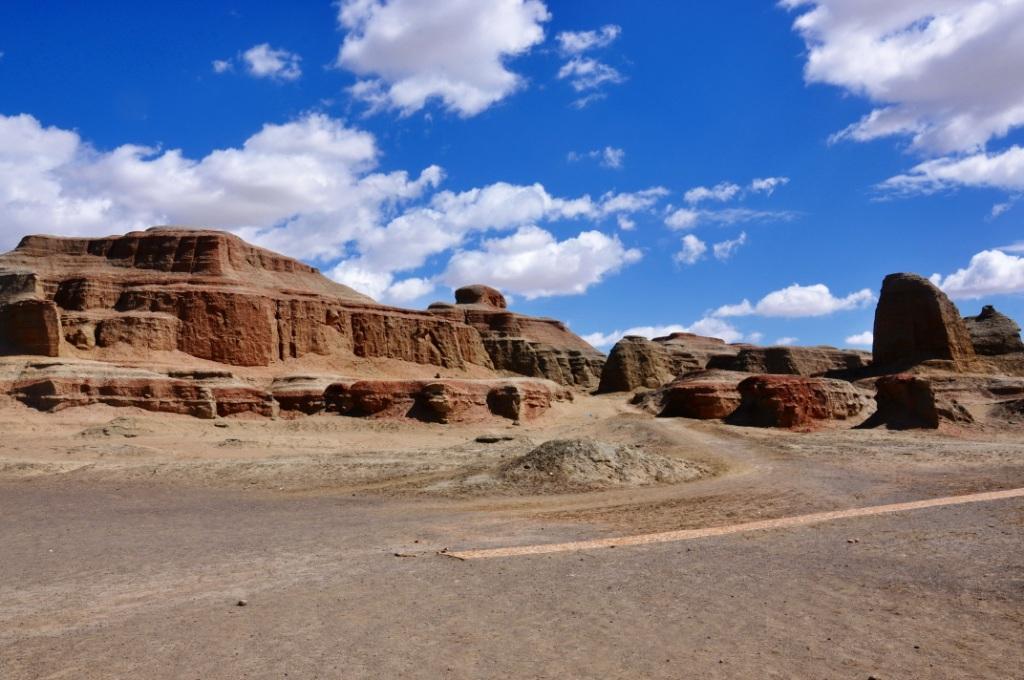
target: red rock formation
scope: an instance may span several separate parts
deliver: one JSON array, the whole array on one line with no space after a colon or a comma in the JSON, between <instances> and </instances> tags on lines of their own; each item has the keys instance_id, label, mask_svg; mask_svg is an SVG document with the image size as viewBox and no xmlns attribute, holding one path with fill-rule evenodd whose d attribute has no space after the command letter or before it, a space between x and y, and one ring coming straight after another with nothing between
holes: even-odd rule
<instances>
[{"instance_id":1,"label":"red rock formation","mask_svg":"<svg viewBox=\"0 0 1024 680\"><path fill-rule=\"evenodd\" d=\"M885 276L875 315L873 357L878 368L911 366L928 360L947 360L953 370L968 371L975 361L975 354L968 330L956 307L943 292L926 279L913 274L899 273Z\"/></svg>"},{"instance_id":2,"label":"red rock formation","mask_svg":"<svg viewBox=\"0 0 1024 680\"><path fill-rule=\"evenodd\" d=\"M680 417L698 419L725 419L732 415L740 405L741 399L736 384L729 381L698 380L673 382L664 387L663 406L658 416L667 417Z\"/></svg>"},{"instance_id":3,"label":"red rock formation","mask_svg":"<svg viewBox=\"0 0 1024 680\"><path fill-rule=\"evenodd\" d=\"M191 380L185 380L147 371L121 368L97 363L65 363L56 361L29 364L8 389L15 398L33 408L45 411L56 411L78 406L101 404L117 407L134 407L150 411L181 414L202 418L215 418L218 409L216 400L210 388Z\"/></svg>"},{"instance_id":4,"label":"red rock formation","mask_svg":"<svg viewBox=\"0 0 1024 680\"><path fill-rule=\"evenodd\" d=\"M377 380L340 383L329 386L323 395L327 411L355 417L407 419L441 423L477 421L495 417L502 417L514 420L535 418L550 408L552 401L570 398L568 391L548 381L538 380L511 379L507 380Z\"/></svg>"},{"instance_id":5,"label":"red rock formation","mask_svg":"<svg viewBox=\"0 0 1024 680\"><path fill-rule=\"evenodd\" d=\"M0 351L11 354L38 355L52 357L60 356L61 326L56 305L47 301L31 299L24 299L0 305Z\"/></svg>"},{"instance_id":6,"label":"red rock formation","mask_svg":"<svg viewBox=\"0 0 1024 680\"><path fill-rule=\"evenodd\" d=\"M797 376L771 375L761 375L748 378L739 384L738 389L742 399L741 404L730 420L736 423L762 427L807 428L825 421L847 420L864 414L870 402L869 396L847 381Z\"/></svg>"},{"instance_id":7,"label":"red rock formation","mask_svg":"<svg viewBox=\"0 0 1024 680\"><path fill-rule=\"evenodd\" d=\"M55 304L69 352L84 357L96 347L113 349L104 358L117 358L119 350L177 350L199 358L237 366L264 366L309 354L385 358L459 368L469 365L492 366L478 332L462 322L432 314L386 307L327 279L306 264L250 245L227 233L173 228L156 228L119 237L91 239L70 239L35 236L25 238L16 250L0 257L0 304L18 302L27 308L42 303ZM13 333L35 333L40 324L18 323L0 327L0 339L8 346L23 341ZM33 354L44 351L33 345Z\"/></svg>"},{"instance_id":8,"label":"red rock formation","mask_svg":"<svg viewBox=\"0 0 1024 680\"><path fill-rule=\"evenodd\" d=\"M507 309L507 301L500 291L489 286L478 284L460 287L455 292L456 303L460 305L472 305L477 304L499 309Z\"/></svg>"}]
</instances>

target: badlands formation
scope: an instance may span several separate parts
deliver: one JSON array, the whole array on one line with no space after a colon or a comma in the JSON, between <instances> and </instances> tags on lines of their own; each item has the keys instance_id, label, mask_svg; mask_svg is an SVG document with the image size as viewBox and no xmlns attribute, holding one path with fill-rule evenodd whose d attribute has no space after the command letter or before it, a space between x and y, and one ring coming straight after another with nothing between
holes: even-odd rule
<instances>
[{"instance_id":1,"label":"badlands formation","mask_svg":"<svg viewBox=\"0 0 1024 680\"><path fill-rule=\"evenodd\" d=\"M0 602L0 678L475 677L765 677L1010 678L1021 671L1021 498L840 518L846 511L1024 487L1024 348L1016 322L989 306L967 317L929 280L895 273L881 283L871 352L825 347L757 347L683 333L657 338L625 337L604 356L557 320L518 315L495 288L472 284L421 311L384 306L300 263L217 231L158 228L107 238L29 237L0 259ZM471 559L480 548L498 548L497 557Z\"/></svg>"},{"instance_id":2,"label":"badlands formation","mask_svg":"<svg viewBox=\"0 0 1024 680\"><path fill-rule=\"evenodd\" d=\"M88 239L30 235L0 262L0 391L41 412L97 404L212 418L246 414L268 417L324 414L443 423L503 419L515 422L539 417L555 403L593 394L630 393L632 403L660 416L721 420L734 424L795 429L843 426L1012 428L1024 414L1024 349L1017 324L988 305L975 317L963 317L946 295L927 280L909 273L885 277L876 310L873 353L827 347L756 347L681 332L652 340L628 335L614 346L607 358L558 321L510 312L501 292L485 285L469 285L455 291L455 303L435 302L422 312L386 306L328 279L306 264L248 244L224 232L161 227L114 237Z\"/></svg>"}]
</instances>

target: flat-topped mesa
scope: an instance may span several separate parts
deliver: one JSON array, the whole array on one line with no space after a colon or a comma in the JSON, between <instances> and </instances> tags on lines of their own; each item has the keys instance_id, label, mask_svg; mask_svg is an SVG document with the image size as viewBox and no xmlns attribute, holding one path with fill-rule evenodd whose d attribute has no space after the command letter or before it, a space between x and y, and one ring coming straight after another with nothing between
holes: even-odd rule
<instances>
[{"instance_id":1,"label":"flat-topped mesa","mask_svg":"<svg viewBox=\"0 0 1024 680\"><path fill-rule=\"evenodd\" d=\"M429 305L428 311L437 316L451 319L469 325L479 333L494 368L533 377L549 379L561 384L589 389L597 386L605 356L568 329L565 324L555 319L527 316L509 311L504 297L497 289L478 284L463 287L456 290L456 304L439 302Z\"/></svg>"},{"instance_id":2,"label":"flat-topped mesa","mask_svg":"<svg viewBox=\"0 0 1024 680\"><path fill-rule=\"evenodd\" d=\"M25 323L0 325L0 347L7 354L48 354L109 360L137 359L153 351L181 352L202 359L238 366L264 366L307 355L394 359L451 368L465 368L470 364L490 368L492 364L478 332L467 324L428 313L387 307L321 275L316 269L298 261L249 244L226 232L163 227L103 238L26 237L14 251L0 256L0 309L24 300L33 300L35 308L7 310Z\"/></svg>"},{"instance_id":3,"label":"flat-topped mesa","mask_svg":"<svg viewBox=\"0 0 1024 680\"><path fill-rule=\"evenodd\" d=\"M974 365L976 356L969 332L955 305L939 288L923 277L907 273L898 273L885 276L876 310L873 331L873 362L878 368L907 367L931 360L946 361L953 370L962 371L968 370Z\"/></svg>"}]
</instances>

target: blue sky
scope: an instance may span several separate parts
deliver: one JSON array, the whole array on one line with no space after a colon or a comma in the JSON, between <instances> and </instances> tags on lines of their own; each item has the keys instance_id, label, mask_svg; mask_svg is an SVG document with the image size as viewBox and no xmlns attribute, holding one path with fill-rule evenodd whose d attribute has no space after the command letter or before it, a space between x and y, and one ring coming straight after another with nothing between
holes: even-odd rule
<instances>
[{"instance_id":1,"label":"blue sky","mask_svg":"<svg viewBox=\"0 0 1024 680\"><path fill-rule=\"evenodd\" d=\"M7 250L25 233L108 234L165 222L217 227L313 263L326 273L394 305L421 307L465 283L490 282L510 294L518 311L566 319L575 330L605 345L630 328L650 333L684 328L737 340L845 345L867 342L877 290L885 273L911 270L936 279L968 314L988 303L1024 319L1023 194L1024 168L1024 1L1016 1L863 3L853 0L710 3L524 0L347 0L343 2L186 2L175 5L113 2L51 4L12 0L0 6L0 248Z\"/></svg>"}]
</instances>

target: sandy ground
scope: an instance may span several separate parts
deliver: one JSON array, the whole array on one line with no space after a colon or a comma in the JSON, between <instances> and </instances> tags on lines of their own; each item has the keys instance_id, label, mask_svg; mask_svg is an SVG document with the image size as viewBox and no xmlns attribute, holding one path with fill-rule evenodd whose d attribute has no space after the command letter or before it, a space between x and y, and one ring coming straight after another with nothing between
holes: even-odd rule
<instances>
[{"instance_id":1,"label":"sandy ground","mask_svg":"<svg viewBox=\"0 0 1024 680\"><path fill-rule=\"evenodd\" d=\"M0 678L438 678L680 678L1024 678L1024 500L1012 499L667 544L464 562L438 551L521 545L724 525L760 519L1024 486L1024 436L870 431L777 432L646 416L612 396L562 403L536 423L457 426L378 422L329 416L287 420L197 420L96 406L46 415L9 403L0 405ZM539 494L472 483L506 461L549 439L580 436L637 445L699 468L698 479L678 484L582 493ZM482 433L512 437L492 445L474 441Z\"/></svg>"}]
</instances>

